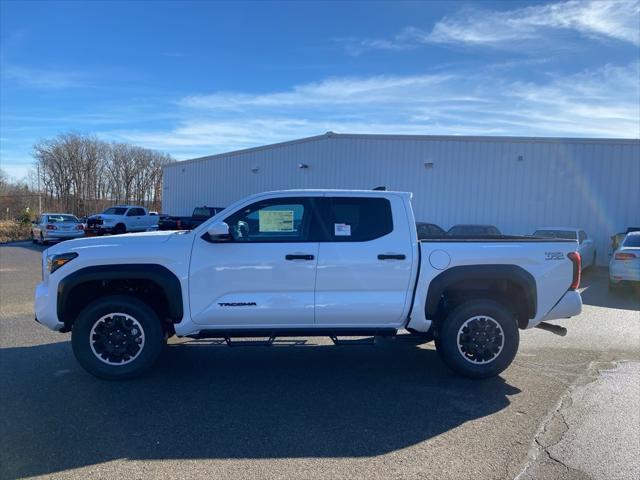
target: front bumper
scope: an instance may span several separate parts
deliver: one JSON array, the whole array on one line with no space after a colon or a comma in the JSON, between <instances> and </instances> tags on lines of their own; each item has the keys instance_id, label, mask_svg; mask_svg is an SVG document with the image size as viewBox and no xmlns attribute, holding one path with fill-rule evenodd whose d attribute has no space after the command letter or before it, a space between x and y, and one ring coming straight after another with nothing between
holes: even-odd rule
<instances>
[{"instance_id":1,"label":"front bumper","mask_svg":"<svg viewBox=\"0 0 640 480\"><path fill-rule=\"evenodd\" d=\"M37 322L55 331L59 331L64 327L64 323L58 321L57 312L57 293L55 290L51 291L48 284L43 281L36 286L35 293L35 315Z\"/></svg>"},{"instance_id":2,"label":"front bumper","mask_svg":"<svg viewBox=\"0 0 640 480\"><path fill-rule=\"evenodd\" d=\"M114 225L96 225L88 227L85 228L85 232L92 234L96 234L113 233Z\"/></svg>"},{"instance_id":3,"label":"front bumper","mask_svg":"<svg viewBox=\"0 0 640 480\"><path fill-rule=\"evenodd\" d=\"M540 321L569 318L580 314L582 309L582 300L579 292L575 290L571 290L566 292L558 302Z\"/></svg>"}]
</instances>

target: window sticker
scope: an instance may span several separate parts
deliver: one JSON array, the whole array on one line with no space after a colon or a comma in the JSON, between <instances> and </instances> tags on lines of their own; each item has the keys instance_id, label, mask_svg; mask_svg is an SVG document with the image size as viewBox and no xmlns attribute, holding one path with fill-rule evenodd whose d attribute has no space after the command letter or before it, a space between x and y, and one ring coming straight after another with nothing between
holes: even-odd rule
<instances>
[{"instance_id":1,"label":"window sticker","mask_svg":"<svg viewBox=\"0 0 640 480\"><path fill-rule=\"evenodd\" d=\"M351 236L351 226L348 224L341 223L338 223L334 224L334 235L337 236Z\"/></svg>"},{"instance_id":2,"label":"window sticker","mask_svg":"<svg viewBox=\"0 0 640 480\"><path fill-rule=\"evenodd\" d=\"M260 210L259 213L259 232L294 232L294 221L293 223L294 213L292 210L288 211L282 211Z\"/></svg>"}]
</instances>

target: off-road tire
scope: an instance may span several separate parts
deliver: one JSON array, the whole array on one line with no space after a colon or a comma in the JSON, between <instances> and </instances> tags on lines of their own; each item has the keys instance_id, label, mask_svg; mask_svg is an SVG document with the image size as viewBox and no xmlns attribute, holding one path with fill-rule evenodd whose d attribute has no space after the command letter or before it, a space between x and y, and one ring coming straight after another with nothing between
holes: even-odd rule
<instances>
[{"instance_id":1,"label":"off-road tire","mask_svg":"<svg viewBox=\"0 0 640 480\"><path fill-rule=\"evenodd\" d=\"M453 309L439 326L435 341L437 351L444 363L453 371L463 376L476 379L494 377L506 369L512 362L517 352L519 344L519 332L516 320L509 310L496 301L479 299L467 301Z\"/></svg>"},{"instance_id":2,"label":"off-road tire","mask_svg":"<svg viewBox=\"0 0 640 480\"><path fill-rule=\"evenodd\" d=\"M165 337L160 319L152 309L140 300L126 295L114 295L100 298L83 309L77 318L72 329L72 345L74 354L82 367L94 376L108 380L130 379L142 375L154 365L162 351L165 343ZM103 348L106 337L114 339L122 345L133 338L132 332L142 338L142 346L126 360L126 355L115 354L107 359L108 354ZM124 322L135 322L124 335L115 330L110 330L116 337L104 333L105 324L113 322L114 317L116 322L123 322L123 332L125 327ZM121 360L122 364L107 363ZM133 349L137 346L132 343Z\"/></svg>"}]
</instances>

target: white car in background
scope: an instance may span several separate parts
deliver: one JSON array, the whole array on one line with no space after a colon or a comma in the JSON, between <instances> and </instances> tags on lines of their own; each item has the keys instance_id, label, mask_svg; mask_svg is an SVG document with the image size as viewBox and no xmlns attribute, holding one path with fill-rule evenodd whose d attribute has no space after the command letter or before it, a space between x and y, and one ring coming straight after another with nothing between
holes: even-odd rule
<instances>
[{"instance_id":1,"label":"white car in background","mask_svg":"<svg viewBox=\"0 0 640 480\"><path fill-rule=\"evenodd\" d=\"M627 234L622 243L613 254L609 266L609 287L613 289L619 287L622 282L631 282L640 284L640 231Z\"/></svg>"},{"instance_id":2,"label":"white car in background","mask_svg":"<svg viewBox=\"0 0 640 480\"><path fill-rule=\"evenodd\" d=\"M536 230L533 234L533 236L538 237L575 240L578 244L578 251L581 257L583 269L595 266L596 262L597 253L592 239L588 237L585 231L581 229L572 227L544 227Z\"/></svg>"},{"instance_id":3,"label":"white car in background","mask_svg":"<svg viewBox=\"0 0 640 480\"><path fill-rule=\"evenodd\" d=\"M48 213L43 213L32 223L31 232L31 238L34 243L39 243L44 244L48 242L59 241L83 237L85 234L83 225L75 216L70 214Z\"/></svg>"}]
</instances>

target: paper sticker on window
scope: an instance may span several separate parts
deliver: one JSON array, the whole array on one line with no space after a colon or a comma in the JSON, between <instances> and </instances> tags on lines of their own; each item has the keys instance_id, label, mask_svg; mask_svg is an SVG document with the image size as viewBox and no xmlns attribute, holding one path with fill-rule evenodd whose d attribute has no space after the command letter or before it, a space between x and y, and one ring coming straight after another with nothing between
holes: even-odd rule
<instances>
[{"instance_id":1,"label":"paper sticker on window","mask_svg":"<svg viewBox=\"0 0 640 480\"><path fill-rule=\"evenodd\" d=\"M348 224L341 223L338 223L334 224L334 235L337 236L351 236L351 226Z\"/></svg>"},{"instance_id":2,"label":"paper sticker on window","mask_svg":"<svg viewBox=\"0 0 640 480\"><path fill-rule=\"evenodd\" d=\"M293 219L294 215L294 211L281 211L259 210L259 232L294 232L294 224Z\"/></svg>"}]
</instances>

